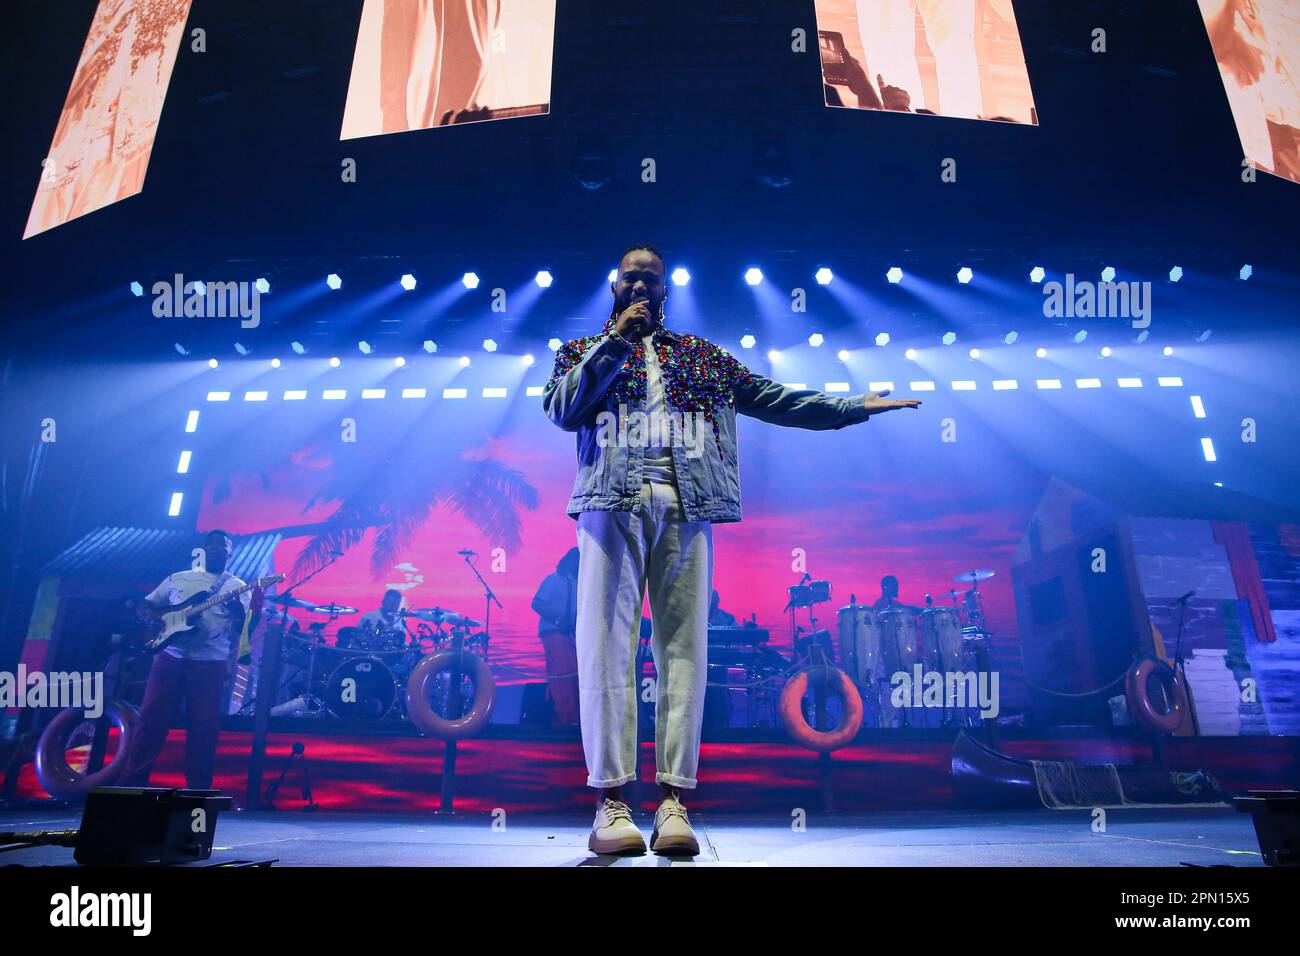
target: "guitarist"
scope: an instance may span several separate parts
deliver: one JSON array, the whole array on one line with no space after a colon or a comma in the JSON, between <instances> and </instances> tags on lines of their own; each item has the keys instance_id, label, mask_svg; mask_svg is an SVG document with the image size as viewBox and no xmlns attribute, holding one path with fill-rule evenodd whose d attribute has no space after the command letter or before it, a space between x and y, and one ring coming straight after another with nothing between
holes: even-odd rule
<instances>
[{"instance_id":1,"label":"guitarist","mask_svg":"<svg viewBox=\"0 0 1300 956\"><path fill-rule=\"evenodd\" d=\"M136 732L119 786L147 786L152 767L183 700L187 714L185 775L187 788L210 789L219 728L222 693L229 668L233 638L240 634L252 595L247 591L207 610L193 620L194 630L181 636L156 655L148 679ZM232 537L222 529L209 532L204 541L204 570L189 570L173 573L143 600L149 608L160 612L197 594L216 594L241 588L245 583L225 570L233 551Z\"/></svg>"}]
</instances>

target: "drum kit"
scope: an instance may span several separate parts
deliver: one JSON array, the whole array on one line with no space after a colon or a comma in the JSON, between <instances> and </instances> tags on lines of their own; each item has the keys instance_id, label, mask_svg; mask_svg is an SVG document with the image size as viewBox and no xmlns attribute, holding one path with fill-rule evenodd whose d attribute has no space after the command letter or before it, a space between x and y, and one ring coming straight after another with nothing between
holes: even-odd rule
<instances>
[{"instance_id":1,"label":"drum kit","mask_svg":"<svg viewBox=\"0 0 1300 956\"><path fill-rule=\"evenodd\" d=\"M486 659L488 651L488 633L474 630L484 623L443 607L404 609L389 618L382 615L351 625L337 626L332 644L325 634L340 618L357 613L359 609L335 603L319 604L292 596L277 600L286 610L267 605L273 619L293 608L327 616L327 621L313 623L304 630L296 623L291 624L282 647L282 681L273 716L303 716L369 720L408 720L407 683L411 673L425 656L459 641L461 647ZM474 689L462 678L461 699L471 699ZM434 693L450 698L450 688L436 688ZM441 713L436 698L432 706Z\"/></svg>"},{"instance_id":2,"label":"drum kit","mask_svg":"<svg viewBox=\"0 0 1300 956\"><path fill-rule=\"evenodd\" d=\"M947 674L987 670L989 635L986 629L979 583L994 576L994 570L978 569L957 574L952 581L970 586L965 590L949 589L950 605L936 605L928 594L924 608L892 601L878 608L852 602L837 611L839 664L863 693L864 698L875 703L881 727L908 726L909 718L906 709L895 707L890 699L894 675L903 672L912 675L917 664L925 671ZM968 706L954 706L952 701L944 700L942 723L978 723L978 715ZM815 631L803 639L804 647L825 647L824 632ZM823 600L830 600L828 586Z\"/></svg>"}]
</instances>

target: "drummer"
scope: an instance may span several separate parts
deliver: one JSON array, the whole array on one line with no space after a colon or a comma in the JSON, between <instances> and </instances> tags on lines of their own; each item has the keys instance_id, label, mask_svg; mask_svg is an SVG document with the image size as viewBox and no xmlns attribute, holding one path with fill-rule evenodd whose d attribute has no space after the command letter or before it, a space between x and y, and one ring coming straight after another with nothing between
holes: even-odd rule
<instances>
[{"instance_id":1,"label":"drummer","mask_svg":"<svg viewBox=\"0 0 1300 956\"><path fill-rule=\"evenodd\" d=\"M872 604L873 609L877 611L906 606L898 600L899 590L899 580L893 575L885 575L881 581L881 597Z\"/></svg>"},{"instance_id":2,"label":"drummer","mask_svg":"<svg viewBox=\"0 0 1300 956\"><path fill-rule=\"evenodd\" d=\"M367 613L359 619L359 628L379 634L396 633L406 637L407 629L402 611L403 597L400 591L390 588L384 593L379 609Z\"/></svg>"}]
</instances>

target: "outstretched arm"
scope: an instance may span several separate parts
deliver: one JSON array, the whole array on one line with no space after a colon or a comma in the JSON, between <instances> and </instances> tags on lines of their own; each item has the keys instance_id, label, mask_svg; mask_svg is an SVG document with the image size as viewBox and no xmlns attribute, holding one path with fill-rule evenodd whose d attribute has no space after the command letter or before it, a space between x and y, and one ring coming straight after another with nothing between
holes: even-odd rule
<instances>
[{"instance_id":1,"label":"outstretched arm","mask_svg":"<svg viewBox=\"0 0 1300 956\"><path fill-rule=\"evenodd\" d=\"M868 393L845 397L833 396L814 389L793 389L751 371L728 354L724 360L732 376L732 389L737 412L774 424L813 430L834 430L865 421L872 415L898 408L917 408L921 403L915 400L893 401L885 398L890 392Z\"/></svg>"},{"instance_id":2,"label":"outstretched arm","mask_svg":"<svg viewBox=\"0 0 1300 956\"><path fill-rule=\"evenodd\" d=\"M552 422L567 431L576 431L589 420L633 348L632 344L612 330L583 354L574 342L567 343L557 351L553 372L543 391L543 409Z\"/></svg>"}]
</instances>

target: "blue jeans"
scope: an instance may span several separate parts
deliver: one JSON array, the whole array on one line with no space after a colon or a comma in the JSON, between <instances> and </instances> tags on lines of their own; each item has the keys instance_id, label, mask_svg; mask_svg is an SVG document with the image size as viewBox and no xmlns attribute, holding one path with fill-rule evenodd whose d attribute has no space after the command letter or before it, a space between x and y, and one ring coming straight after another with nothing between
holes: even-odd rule
<instances>
[{"instance_id":1,"label":"blue jeans","mask_svg":"<svg viewBox=\"0 0 1300 956\"><path fill-rule=\"evenodd\" d=\"M657 676L656 741L656 781L687 789L696 787L707 673L707 626L713 574L712 524L707 520L686 521L675 485L644 482L637 511L586 511L578 515L579 568L576 639L578 659L581 728L590 787L612 789L637 778L637 658L642 607L648 589L653 626L653 654Z\"/></svg>"}]
</instances>

